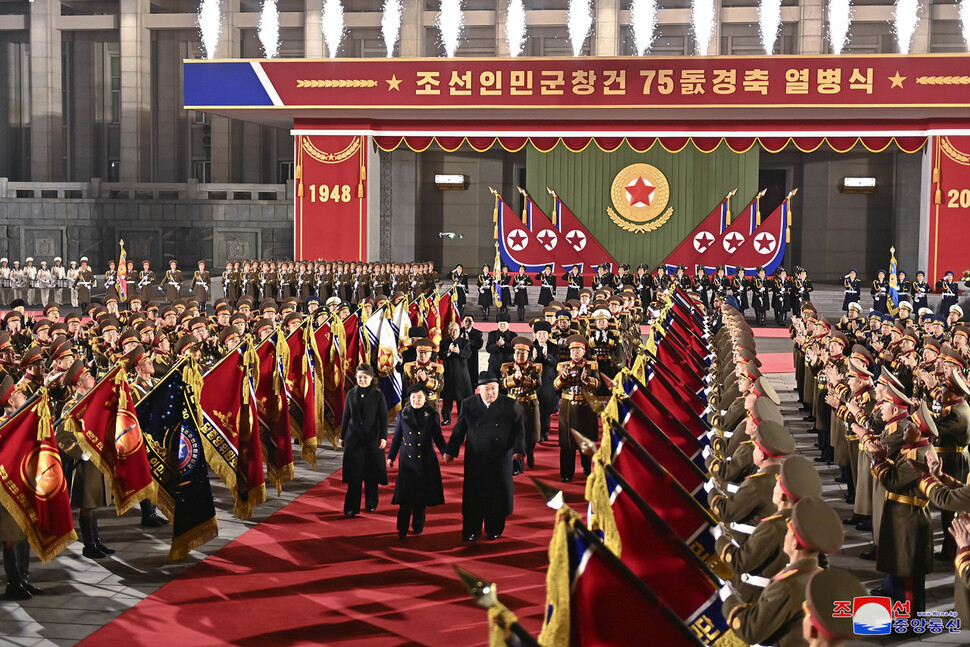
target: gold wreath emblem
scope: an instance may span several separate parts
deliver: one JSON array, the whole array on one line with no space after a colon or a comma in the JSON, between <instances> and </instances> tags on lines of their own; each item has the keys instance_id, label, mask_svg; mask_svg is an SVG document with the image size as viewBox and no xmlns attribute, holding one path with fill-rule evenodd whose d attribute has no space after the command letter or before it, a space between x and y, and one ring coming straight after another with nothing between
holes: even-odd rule
<instances>
[{"instance_id":1,"label":"gold wreath emblem","mask_svg":"<svg viewBox=\"0 0 970 647\"><path fill-rule=\"evenodd\" d=\"M636 233L642 233L656 230L668 221L673 213L673 207L668 207L670 192L669 184L663 173L657 168L649 164L637 163L622 169L614 178L611 189L611 197L614 207L608 207L607 211L612 221L624 230Z\"/></svg>"}]
</instances>

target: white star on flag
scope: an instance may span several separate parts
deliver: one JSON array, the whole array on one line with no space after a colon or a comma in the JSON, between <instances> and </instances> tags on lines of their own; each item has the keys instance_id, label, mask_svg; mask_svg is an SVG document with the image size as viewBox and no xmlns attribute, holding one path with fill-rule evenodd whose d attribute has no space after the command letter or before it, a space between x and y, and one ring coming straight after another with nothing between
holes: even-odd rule
<instances>
[{"instance_id":1,"label":"white star on flag","mask_svg":"<svg viewBox=\"0 0 970 647\"><path fill-rule=\"evenodd\" d=\"M521 230L514 230L508 234L506 241L510 249L514 251L520 251L525 249L528 243L527 237L525 235Z\"/></svg>"},{"instance_id":2,"label":"white star on flag","mask_svg":"<svg viewBox=\"0 0 970 647\"><path fill-rule=\"evenodd\" d=\"M707 250L714 241L713 235L706 231L703 231L694 236L693 245L696 251L703 253Z\"/></svg>"},{"instance_id":3,"label":"white star on flag","mask_svg":"<svg viewBox=\"0 0 970 647\"><path fill-rule=\"evenodd\" d=\"M539 232L536 238L543 246L547 251L551 251L555 249L558 243L558 235L553 230L546 228Z\"/></svg>"},{"instance_id":4,"label":"white star on flag","mask_svg":"<svg viewBox=\"0 0 970 647\"><path fill-rule=\"evenodd\" d=\"M725 238L722 243L725 250L729 253L734 253L745 240L743 235L738 232L730 232Z\"/></svg>"},{"instance_id":5,"label":"white star on flag","mask_svg":"<svg viewBox=\"0 0 970 647\"><path fill-rule=\"evenodd\" d=\"M582 251L586 245L586 238L585 234L578 230L571 230L566 237L567 240L576 251Z\"/></svg>"},{"instance_id":6,"label":"white star on flag","mask_svg":"<svg viewBox=\"0 0 970 647\"><path fill-rule=\"evenodd\" d=\"M761 232L755 239L755 250L764 255L772 253L775 249L776 243L775 237L770 233L766 232Z\"/></svg>"}]
</instances>

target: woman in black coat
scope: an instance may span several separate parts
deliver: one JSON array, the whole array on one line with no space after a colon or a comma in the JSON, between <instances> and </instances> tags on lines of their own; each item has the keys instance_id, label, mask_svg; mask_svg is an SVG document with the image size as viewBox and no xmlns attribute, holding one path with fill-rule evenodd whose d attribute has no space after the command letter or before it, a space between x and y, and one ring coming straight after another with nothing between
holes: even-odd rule
<instances>
[{"instance_id":1,"label":"woman in black coat","mask_svg":"<svg viewBox=\"0 0 970 647\"><path fill-rule=\"evenodd\" d=\"M422 384L414 384L407 392L406 404L397 420L387 459L387 466L392 467L400 451L399 470L392 502L400 506L397 518L398 537L405 538L410 524L414 534L421 534L425 525L426 507L444 504L443 484L438 459L434 451L444 452L446 446L436 410L427 403L427 390Z\"/></svg>"},{"instance_id":2,"label":"woman in black coat","mask_svg":"<svg viewBox=\"0 0 970 647\"><path fill-rule=\"evenodd\" d=\"M451 423L451 414L453 403L457 402L459 415L462 401L473 394L468 366L468 362L472 354L472 349L467 338L461 336L461 326L453 320L447 328L446 335L442 340L439 346L438 358L443 367L443 376L444 382L441 396L442 410L441 408L442 424L447 425Z\"/></svg>"},{"instance_id":3,"label":"woman in black coat","mask_svg":"<svg viewBox=\"0 0 970 647\"><path fill-rule=\"evenodd\" d=\"M494 279L490 267L486 264L482 266L482 270L478 277L478 289L479 291L478 304L482 308L483 322L488 320L490 308L493 302L493 291Z\"/></svg>"},{"instance_id":4,"label":"woman in black coat","mask_svg":"<svg viewBox=\"0 0 970 647\"><path fill-rule=\"evenodd\" d=\"M378 503L378 485L388 484L384 452L387 442L388 411L384 395L374 383L374 369L368 364L361 364L357 366L356 378L357 386L347 394L343 414L340 444L344 448L343 461L343 482L348 484L343 513L351 518L360 513L362 482L365 490L365 505L368 512L376 510Z\"/></svg>"}]
</instances>

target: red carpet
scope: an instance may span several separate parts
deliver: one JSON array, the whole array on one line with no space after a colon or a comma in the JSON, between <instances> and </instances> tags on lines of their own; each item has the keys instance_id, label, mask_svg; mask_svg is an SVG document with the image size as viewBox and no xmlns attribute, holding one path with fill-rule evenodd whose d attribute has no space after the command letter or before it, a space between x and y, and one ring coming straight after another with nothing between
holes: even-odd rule
<instances>
[{"instance_id":1,"label":"red carpet","mask_svg":"<svg viewBox=\"0 0 970 647\"><path fill-rule=\"evenodd\" d=\"M774 373L794 373L793 356L791 352L782 352L780 353L758 353L758 358L762 361L761 372L765 374Z\"/></svg>"},{"instance_id":2,"label":"red carpet","mask_svg":"<svg viewBox=\"0 0 970 647\"><path fill-rule=\"evenodd\" d=\"M755 338L769 338L790 339L791 336L788 328L767 328L753 327L752 330Z\"/></svg>"},{"instance_id":3,"label":"red carpet","mask_svg":"<svg viewBox=\"0 0 970 647\"><path fill-rule=\"evenodd\" d=\"M453 563L496 582L501 600L517 614L524 627L537 636L542 620L548 547L555 513L547 507L527 476L565 487L567 504L584 511L584 480L577 461L578 478L568 485L559 482L555 419L552 439L536 448L537 467L515 478L515 512L509 519L503 539L463 544L460 538L461 459L442 468L447 504L429 509L424 534L398 540L395 527L397 507L390 504L396 469L390 474L391 485L382 488L379 511L348 520L341 512L345 490L339 471L83 641L82 646L106 645L153 646L163 643L184 646L233 644L247 646L316 644L384 646L425 645L448 647L487 644L486 611L475 606L452 570Z\"/></svg>"}]
</instances>

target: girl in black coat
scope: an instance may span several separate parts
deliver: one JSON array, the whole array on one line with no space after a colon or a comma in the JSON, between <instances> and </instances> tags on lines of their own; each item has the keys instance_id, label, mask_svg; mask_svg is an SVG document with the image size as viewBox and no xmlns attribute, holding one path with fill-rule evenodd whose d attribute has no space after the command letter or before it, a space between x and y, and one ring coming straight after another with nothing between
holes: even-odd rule
<instances>
[{"instance_id":1,"label":"girl in black coat","mask_svg":"<svg viewBox=\"0 0 970 647\"><path fill-rule=\"evenodd\" d=\"M347 394L343 414L340 444L344 448L342 481L348 485L344 506L344 514L350 517L360 514L361 488L363 482L366 508L369 512L376 510L378 503L378 485L388 484L384 452L387 442L388 411L384 395L374 383L374 369L368 364L361 364L357 366L356 378L357 386Z\"/></svg>"},{"instance_id":2,"label":"girl in black coat","mask_svg":"<svg viewBox=\"0 0 970 647\"><path fill-rule=\"evenodd\" d=\"M437 413L427 402L427 391L423 385L415 384L407 391L407 403L397 421L387 460L387 466L392 467L400 451L400 466L392 502L400 506L397 521L398 537L405 538L410 524L415 534L421 534L425 525L426 507L444 504L442 480L438 459L434 451L444 452L446 446L442 433Z\"/></svg>"}]
</instances>

